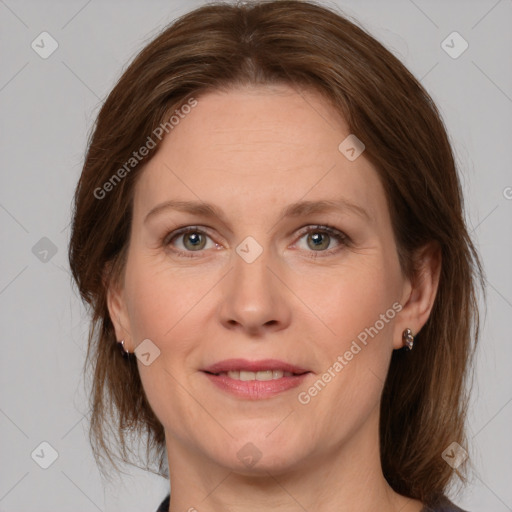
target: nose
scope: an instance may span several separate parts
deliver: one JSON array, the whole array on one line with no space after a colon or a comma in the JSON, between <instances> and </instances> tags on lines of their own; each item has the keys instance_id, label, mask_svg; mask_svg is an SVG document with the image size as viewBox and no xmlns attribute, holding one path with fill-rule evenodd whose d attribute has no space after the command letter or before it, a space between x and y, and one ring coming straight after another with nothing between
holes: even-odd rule
<instances>
[{"instance_id":1,"label":"nose","mask_svg":"<svg viewBox=\"0 0 512 512\"><path fill-rule=\"evenodd\" d=\"M277 259L272 257L269 250L265 249L256 260L249 262L234 252L233 257L233 266L223 281L219 311L220 320L223 326L230 330L237 330L252 337L263 337L267 331L275 332L284 329L289 326L291 319L291 306L292 294L287 286L283 268L281 268Z\"/></svg>"}]
</instances>

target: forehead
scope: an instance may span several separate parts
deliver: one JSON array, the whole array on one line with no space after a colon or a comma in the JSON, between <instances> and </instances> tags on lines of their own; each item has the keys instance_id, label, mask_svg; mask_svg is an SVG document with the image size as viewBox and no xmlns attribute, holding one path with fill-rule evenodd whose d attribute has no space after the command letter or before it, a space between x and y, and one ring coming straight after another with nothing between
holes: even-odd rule
<instances>
[{"instance_id":1,"label":"forehead","mask_svg":"<svg viewBox=\"0 0 512 512\"><path fill-rule=\"evenodd\" d=\"M237 215L261 205L281 211L284 204L301 200L330 199L335 200L341 197L365 206L374 216L385 204L384 193L375 170L363 154L354 161L349 160L338 150L339 144L351 134L344 120L320 95L310 91L298 91L286 86L260 86L221 92L210 92L197 98L197 105L184 115L164 139L157 153L142 172L135 194L135 216L144 214L156 204L170 199L191 200L202 200L218 204L224 209L231 207Z\"/></svg>"}]
</instances>

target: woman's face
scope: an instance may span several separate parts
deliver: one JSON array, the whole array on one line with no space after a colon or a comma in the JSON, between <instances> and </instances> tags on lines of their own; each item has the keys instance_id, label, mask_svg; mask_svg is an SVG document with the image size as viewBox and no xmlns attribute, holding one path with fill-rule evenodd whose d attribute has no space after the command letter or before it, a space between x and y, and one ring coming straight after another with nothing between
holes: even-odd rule
<instances>
[{"instance_id":1,"label":"woman's face","mask_svg":"<svg viewBox=\"0 0 512 512\"><path fill-rule=\"evenodd\" d=\"M380 397L393 349L402 347L401 335L404 328L419 329L406 305L412 288L400 269L384 190L372 165L350 140L339 146L351 133L320 96L282 86L249 88L198 96L196 106L176 124L140 177L135 190L131 236L123 283L109 294L109 307L118 337L131 352L138 347L138 367L146 395L165 431L169 457L183 457L245 473L291 470L323 460L343 448L376 449Z\"/></svg>"}]
</instances>

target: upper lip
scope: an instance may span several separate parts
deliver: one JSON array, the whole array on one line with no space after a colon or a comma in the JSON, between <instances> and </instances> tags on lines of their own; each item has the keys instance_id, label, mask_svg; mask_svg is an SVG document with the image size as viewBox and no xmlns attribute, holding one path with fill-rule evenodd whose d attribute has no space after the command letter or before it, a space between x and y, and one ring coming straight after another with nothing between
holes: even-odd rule
<instances>
[{"instance_id":1,"label":"upper lip","mask_svg":"<svg viewBox=\"0 0 512 512\"><path fill-rule=\"evenodd\" d=\"M270 359L251 361L244 359L229 359L220 361L203 369L203 371L215 374L223 372L239 370L255 372L267 370L280 370L297 374L301 374L309 372L309 370L275 359Z\"/></svg>"}]
</instances>

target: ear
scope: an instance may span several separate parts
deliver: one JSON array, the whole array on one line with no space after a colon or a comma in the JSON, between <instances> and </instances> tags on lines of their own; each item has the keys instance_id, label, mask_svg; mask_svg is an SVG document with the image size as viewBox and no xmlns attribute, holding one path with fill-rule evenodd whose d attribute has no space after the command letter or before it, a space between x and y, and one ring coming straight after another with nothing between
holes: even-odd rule
<instances>
[{"instance_id":1,"label":"ear","mask_svg":"<svg viewBox=\"0 0 512 512\"><path fill-rule=\"evenodd\" d=\"M124 288L122 280L111 275L109 267L104 278L104 283L106 287L106 293L107 305L111 320L114 326L116 337L118 341L124 340L124 349L133 353L133 345L129 328L129 319L124 293Z\"/></svg>"},{"instance_id":2,"label":"ear","mask_svg":"<svg viewBox=\"0 0 512 512\"><path fill-rule=\"evenodd\" d=\"M396 350L404 346L402 339L402 331L409 327L415 336L426 323L430 315L436 296L438 288L441 269L441 250L437 242L432 242L419 249L414 256L414 266L415 272L413 276L406 281L402 298L401 303L404 306L397 317L396 327L397 331L393 341L393 346Z\"/></svg>"}]
</instances>

